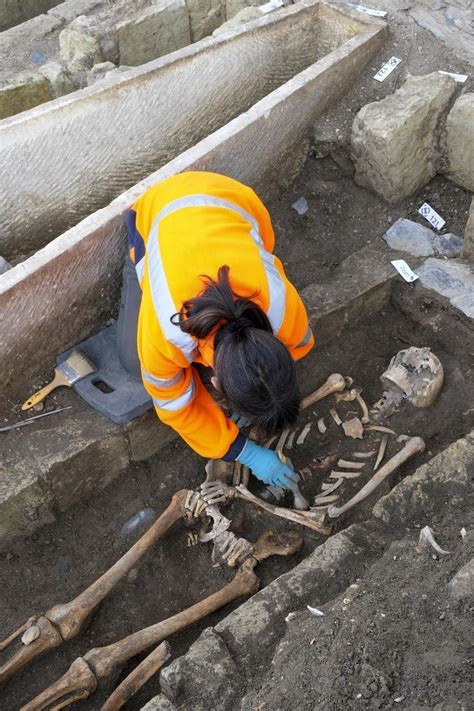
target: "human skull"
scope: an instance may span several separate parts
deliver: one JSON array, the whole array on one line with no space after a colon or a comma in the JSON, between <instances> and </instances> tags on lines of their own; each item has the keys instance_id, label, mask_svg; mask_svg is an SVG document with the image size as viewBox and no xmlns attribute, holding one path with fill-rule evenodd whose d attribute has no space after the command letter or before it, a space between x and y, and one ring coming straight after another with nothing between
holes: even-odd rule
<instances>
[{"instance_id":1,"label":"human skull","mask_svg":"<svg viewBox=\"0 0 474 711\"><path fill-rule=\"evenodd\" d=\"M434 402L442 387L444 378L443 366L436 355L431 352L429 348L420 348L412 347L398 352L392 359L387 370L381 376L381 380L384 386L384 392L382 398L373 406L379 417L390 415L402 401L407 401L416 407L424 408L429 406Z\"/></svg>"},{"instance_id":2,"label":"human skull","mask_svg":"<svg viewBox=\"0 0 474 711\"><path fill-rule=\"evenodd\" d=\"M382 384L388 389L393 388L401 390L405 398L416 407L428 407L434 402L442 387L444 376L443 366L437 356L431 352L429 348L420 348L412 347L397 353L392 359L388 368L381 376Z\"/></svg>"}]
</instances>

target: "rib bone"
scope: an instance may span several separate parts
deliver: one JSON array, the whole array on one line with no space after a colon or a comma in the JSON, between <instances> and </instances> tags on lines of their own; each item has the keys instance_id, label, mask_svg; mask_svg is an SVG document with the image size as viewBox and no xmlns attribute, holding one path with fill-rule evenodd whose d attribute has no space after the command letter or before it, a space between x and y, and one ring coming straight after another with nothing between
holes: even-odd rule
<instances>
[{"instance_id":1,"label":"rib bone","mask_svg":"<svg viewBox=\"0 0 474 711\"><path fill-rule=\"evenodd\" d=\"M342 423L342 421L339 416L335 408L331 408L329 411L330 414L332 418L336 425L340 426Z\"/></svg>"},{"instance_id":2,"label":"rib bone","mask_svg":"<svg viewBox=\"0 0 474 711\"><path fill-rule=\"evenodd\" d=\"M389 435L388 434L384 434L382 438L376 460L373 470L375 472L382 461L385 454L386 449Z\"/></svg>"},{"instance_id":3,"label":"rib bone","mask_svg":"<svg viewBox=\"0 0 474 711\"><path fill-rule=\"evenodd\" d=\"M342 506L338 507L333 505L329 506L328 515L332 518L337 517L349 510L369 496L387 477L409 459L418 453L423 452L425 448L425 444L422 438L418 437L413 437L407 441L404 447L381 467L358 493Z\"/></svg>"},{"instance_id":4,"label":"rib bone","mask_svg":"<svg viewBox=\"0 0 474 711\"><path fill-rule=\"evenodd\" d=\"M311 423L307 423L304 427L297 439L296 441L296 445L302 445L304 442L311 428Z\"/></svg>"},{"instance_id":5,"label":"rib bone","mask_svg":"<svg viewBox=\"0 0 474 711\"><path fill-rule=\"evenodd\" d=\"M363 414L361 418L362 423L367 424L370 422L368 407L361 395L361 391L357 389L356 390L356 398L355 398L358 402L362 410Z\"/></svg>"},{"instance_id":6,"label":"rib bone","mask_svg":"<svg viewBox=\"0 0 474 711\"><path fill-rule=\"evenodd\" d=\"M319 418L317 422L318 429L321 434L324 434L327 430L327 428L324 421L324 418Z\"/></svg>"},{"instance_id":7,"label":"rib bone","mask_svg":"<svg viewBox=\"0 0 474 711\"><path fill-rule=\"evenodd\" d=\"M424 546L430 544L436 552L442 555L449 555L451 552L444 549L439 546L434 537L434 532L429 526L425 526L420 532L419 541L419 545Z\"/></svg>"},{"instance_id":8,"label":"rib bone","mask_svg":"<svg viewBox=\"0 0 474 711\"><path fill-rule=\"evenodd\" d=\"M302 410L313 405L325 397L334 393L343 391L346 387L346 382L343 376L339 374L331 374L322 386L304 398L300 405L300 409Z\"/></svg>"},{"instance_id":9,"label":"rib bone","mask_svg":"<svg viewBox=\"0 0 474 711\"><path fill-rule=\"evenodd\" d=\"M341 477L333 483L327 482L323 482L321 486L321 488L325 495L333 493L336 490L343 484L344 480L342 477Z\"/></svg>"},{"instance_id":10,"label":"rib bone","mask_svg":"<svg viewBox=\"0 0 474 711\"><path fill-rule=\"evenodd\" d=\"M348 470L337 471L333 470L329 475L331 479L335 479L339 478L350 479L357 478L361 475L361 471L346 471Z\"/></svg>"},{"instance_id":11,"label":"rib bone","mask_svg":"<svg viewBox=\"0 0 474 711\"><path fill-rule=\"evenodd\" d=\"M166 532L174 523L186 514L185 503L190 493L186 490L181 490L174 495L169 506L140 539L115 564L90 586L70 602L54 606L32 623L39 628L40 634L26 646L22 645L17 651L0 669L0 683L5 681L35 658L49 649L57 647L64 641L77 636L85 620L113 589L118 583L138 562L145 554Z\"/></svg>"},{"instance_id":12,"label":"rib bone","mask_svg":"<svg viewBox=\"0 0 474 711\"><path fill-rule=\"evenodd\" d=\"M353 462L346 460L342 459L338 459L337 466L346 469L352 469L356 470L361 469L365 466L365 462Z\"/></svg>"}]
</instances>

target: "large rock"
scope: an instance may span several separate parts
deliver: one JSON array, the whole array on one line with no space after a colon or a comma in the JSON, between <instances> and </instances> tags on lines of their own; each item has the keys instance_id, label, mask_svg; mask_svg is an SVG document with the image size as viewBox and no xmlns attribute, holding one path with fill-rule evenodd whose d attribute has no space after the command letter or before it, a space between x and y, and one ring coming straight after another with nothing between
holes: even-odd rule
<instances>
[{"instance_id":1,"label":"large rock","mask_svg":"<svg viewBox=\"0 0 474 711\"><path fill-rule=\"evenodd\" d=\"M145 63L190 44L191 40L190 27L188 14L184 0L159 0L155 4L129 19L118 24L115 33L118 43L120 64L130 66L137 66Z\"/></svg>"},{"instance_id":2,"label":"large rock","mask_svg":"<svg viewBox=\"0 0 474 711\"><path fill-rule=\"evenodd\" d=\"M459 97L448 115L447 126L448 174L452 180L470 191L474 192L474 93L468 93Z\"/></svg>"},{"instance_id":3,"label":"large rock","mask_svg":"<svg viewBox=\"0 0 474 711\"><path fill-rule=\"evenodd\" d=\"M235 700L238 696L243 680L235 663L221 638L211 629L206 629L185 655L176 659L162 670L160 677L160 685L166 696L179 703L180 707L191 708L195 711L206 711L219 700L219 709L231 711L235 708Z\"/></svg>"},{"instance_id":4,"label":"large rock","mask_svg":"<svg viewBox=\"0 0 474 711\"><path fill-rule=\"evenodd\" d=\"M462 255L464 258L474 263L474 197L471 202L470 210L469 215L464 234L464 243Z\"/></svg>"},{"instance_id":5,"label":"large rock","mask_svg":"<svg viewBox=\"0 0 474 711\"><path fill-rule=\"evenodd\" d=\"M463 242L462 238L450 233L442 235L437 235L434 231L406 218L399 218L387 231L383 236L384 241L393 249L407 252L414 256L431 256L435 255L449 258L459 256L463 246Z\"/></svg>"},{"instance_id":6,"label":"large rock","mask_svg":"<svg viewBox=\"0 0 474 711\"><path fill-rule=\"evenodd\" d=\"M232 18L243 9L249 6L257 6L264 3L260 0L224 0L225 4L225 17L226 21Z\"/></svg>"},{"instance_id":7,"label":"large rock","mask_svg":"<svg viewBox=\"0 0 474 711\"><path fill-rule=\"evenodd\" d=\"M352 134L352 151L356 169L355 178L356 182L383 196L391 204L396 204L425 184L435 175L438 150L438 129L441 118L456 88L456 82L450 77L436 72L428 75L409 77L401 88L393 94L380 101L371 103L361 109L354 120Z\"/></svg>"},{"instance_id":8,"label":"large rock","mask_svg":"<svg viewBox=\"0 0 474 711\"><path fill-rule=\"evenodd\" d=\"M79 16L67 27L61 31L59 35L60 57L62 62L72 74L79 74L96 64L110 59L108 49L112 40L105 27L95 19L84 16Z\"/></svg>"}]
</instances>

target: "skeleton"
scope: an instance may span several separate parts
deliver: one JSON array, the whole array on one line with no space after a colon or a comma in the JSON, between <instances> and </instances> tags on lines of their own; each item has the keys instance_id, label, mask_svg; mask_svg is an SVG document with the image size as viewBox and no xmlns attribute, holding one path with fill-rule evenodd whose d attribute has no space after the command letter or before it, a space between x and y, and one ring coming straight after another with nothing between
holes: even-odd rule
<instances>
[{"instance_id":1,"label":"skeleton","mask_svg":"<svg viewBox=\"0 0 474 711\"><path fill-rule=\"evenodd\" d=\"M373 413L376 419L389 417L403 402L409 402L415 407L425 408L432 404L440 392L444 377L443 367L437 356L432 353L429 348L418 348L412 347L397 353L392 359L387 370L381 375L381 380L385 388L382 397L373 407Z\"/></svg>"},{"instance_id":2,"label":"skeleton","mask_svg":"<svg viewBox=\"0 0 474 711\"><path fill-rule=\"evenodd\" d=\"M240 597L255 593L259 587L259 580L254 571L255 566L262 560L273 555L290 556L301 548L303 542L301 537L292 532L282 539L267 531L261 536L257 542L242 553L238 570L233 580L218 591L201 601L167 619L132 634L108 646L90 650L82 657L75 660L65 674L33 700L22 707L21 711L43 711L63 708L79 700L88 698L96 690L99 680L107 677L116 672L130 660L150 647L158 644L173 634L203 618ZM153 654L142 662L140 672L134 673L129 683L123 682L122 689L112 696L109 705L102 708L114 709L121 706L115 704L127 701L129 691L137 691L140 686L152 673L160 659L157 652L156 658Z\"/></svg>"},{"instance_id":3,"label":"skeleton","mask_svg":"<svg viewBox=\"0 0 474 711\"><path fill-rule=\"evenodd\" d=\"M174 495L169 506L141 538L107 571L97 580L70 602L54 606L42 615L32 617L1 644L4 649L22 634L25 641L0 669L0 683L5 681L35 658L47 651L78 635L84 622L97 607L134 566L143 558L146 553L178 520L186 517L190 519L197 518L211 519L214 525L211 532L201 531L199 535L201 541L209 540L230 527L230 521L221 515L217 508L208 506L198 493L182 489Z\"/></svg>"}]
</instances>

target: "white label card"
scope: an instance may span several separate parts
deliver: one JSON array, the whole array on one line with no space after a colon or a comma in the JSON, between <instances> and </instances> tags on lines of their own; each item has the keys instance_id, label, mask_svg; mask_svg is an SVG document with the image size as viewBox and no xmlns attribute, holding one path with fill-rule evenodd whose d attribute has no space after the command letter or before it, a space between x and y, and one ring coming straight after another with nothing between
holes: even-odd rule
<instances>
[{"instance_id":1,"label":"white label card","mask_svg":"<svg viewBox=\"0 0 474 711\"><path fill-rule=\"evenodd\" d=\"M435 229L440 230L445 225L445 221L429 204L425 202L419 209L418 211Z\"/></svg>"},{"instance_id":2,"label":"white label card","mask_svg":"<svg viewBox=\"0 0 474 711\"><path fill-rule=\"evenodd\" d=\"M390 262L406 282L410 283L420 278L412 270L407 263L403 260L394 260Z\"/></svg>"},{"instance_id":3,"label":"white label card","mask_svg":"<svg viewBox=\"0 0 474 711\"><path fill-rule=\"evenodd\" d=\"M386 17L388 13L386 11L376 10L357 4L353 3L349 3L349 6L358 11L374 17Z\"/></svg>"},{"instance_id":4,"label":"white label card","mask_svg":"<svg viewBox=\"0 0 474 711\"><path fill-rule=\"evenodd\" d=\"M373 77L375 80L380 82L384 81L387 76L392 73L395 68L400 64L402 60L396 57L391 57L381 68Z\"/></svg>"}]
</instances>

